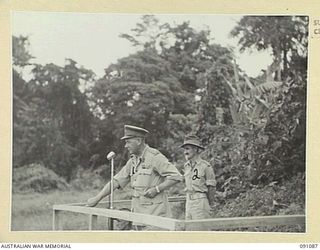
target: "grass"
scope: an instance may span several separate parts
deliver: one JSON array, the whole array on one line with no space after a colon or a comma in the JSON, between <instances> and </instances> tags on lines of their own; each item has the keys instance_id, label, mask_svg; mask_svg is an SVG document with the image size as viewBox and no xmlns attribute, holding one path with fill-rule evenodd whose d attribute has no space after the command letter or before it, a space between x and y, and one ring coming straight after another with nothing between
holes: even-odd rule
<instances>
[{"instance_id":1,"label":"grass","mask_svg":"<svg viewBox=\"0 0 320 250\"><path fill-rule=\"evenodd\" d=\"M69 191L55 191L48 193L38 193L34 192L26 193L14 193L12 196L12 205L11 228L12 231L52 231L52 222L53 212L52 208L54 204L85 203L87 199L97 194L98 190L81 191L71 190ZM64 230L88 230L89 215L67 212L62 212L62 226ZM107 219L98 215L97 230L106 230ZM129 188L122 191L115 191L115 199L128 199ZM176 203L173 207L173 214L181 216L181 209ZM115 228L120 227L124 222L114 222Z\"/></svg>"},{"instance_id":2,"label":"grass","mask_svg":"<svg viewBox=\"0 0 320 250\"><path fill-rule=\"evenodd\" d=\"M55 204L61 204L85 202L89 198L96 194L96 190L81 192L72 190L74 191L55 191L48 193L35 193L17 194L13 194L12 199L12 205L11 228L12 231L48 231L52 230L52 206ZM63 220L65 223L65 229L70 230L86 230L88 223L88 216L86 215L70 213L65 213Z\"/></svg>"}]
</instances>

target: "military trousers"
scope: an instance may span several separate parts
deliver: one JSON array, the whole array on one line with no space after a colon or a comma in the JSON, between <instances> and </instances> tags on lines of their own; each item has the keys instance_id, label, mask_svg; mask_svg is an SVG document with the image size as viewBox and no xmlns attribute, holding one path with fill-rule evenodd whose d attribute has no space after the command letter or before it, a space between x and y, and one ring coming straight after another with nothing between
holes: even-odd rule
<instances>
[{"instance_id":1,"label":"military trousers","mask_svg":"<svg viewBox=\"0 0 320 250\"><path fill-rule=\"evenodd\" d=\"M186 201L186 217L185 215L186 220L205 219L210 218L210 208L207 196L205 193L201 193L189 194L187 192Z\"/></svg>"}]
</instances>

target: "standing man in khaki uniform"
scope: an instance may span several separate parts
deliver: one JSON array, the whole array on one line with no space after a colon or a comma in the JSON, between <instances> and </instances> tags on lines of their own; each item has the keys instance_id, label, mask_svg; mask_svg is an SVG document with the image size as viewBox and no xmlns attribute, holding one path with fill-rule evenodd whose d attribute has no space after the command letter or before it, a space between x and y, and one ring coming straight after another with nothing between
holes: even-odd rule
<instances>
[{"instance_id":1,"label":"standing man in khaki uniform","mask_svg":"<svg viewBox=\"0 0 320 250\"><path fill-rule=\"evenodd\" d=\"M125 141L125 148L127 148L131 156L131 157L126 164L114 178L114 189L123 188L130 182L133 189L132 208L133 213L134 212L166 217L171 217L171 212L166 191L170 187L183 179L176 167L169 162L167 158L156 149L149 147L145 142L145 137L149 132L142 128L134 126L125 125L124 130L124 136L120 139ZM87 201L87 206L94 206L102 199L111 193L110 181L95 197L91 198ZM135 225L136 230L152 230L154 227L148 227L145 225Z\"/></svg>"},{"instance_id":2,"label":"standing man in khaki uniform","mask_svg":"<svg viewBox=\"0 0 320 250\"><path fill-rule=\"evenodd\" d=\"M184 154L187 161L184 166L185 170L186 196L186 220L199 219L203 219L210 218L210 208L214 203L216 189L215 188L216 184L215 177L213 169L207 161L201 159L200 154L204 149L200 142L199 138L195 135L189 135L185 137L183 145L181 146L184 150Z\"/></svg>"}]
</instances>

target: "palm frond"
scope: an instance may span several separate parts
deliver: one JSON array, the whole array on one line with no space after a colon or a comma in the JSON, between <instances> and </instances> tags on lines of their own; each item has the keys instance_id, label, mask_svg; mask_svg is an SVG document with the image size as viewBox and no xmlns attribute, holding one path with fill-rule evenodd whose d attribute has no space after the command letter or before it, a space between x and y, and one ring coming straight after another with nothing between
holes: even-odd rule
<instances>
[{"instance_id":1,"label":"palm frond","mask_svg":"<svg viewBox=\"0 0 320 250\"><path fill-rule=\"evenodd\" d=\"M264 94L272 90L278 89L278 88L282 86L282 82L276 81L266 81L266 82L256 86L251 90L251 94L252 92L253 96L255 96Z\"/></svg>"},{"instance_id":2,"label":"palm frond","mask_svg":"<svg viewBox=\"0 0 320 250\"><path fill-rule=\"evenodd\" d=\"M254 85L252 84L247 76L244 76L246 84L248 85L250 89L253 89L254 87Z\"/></svg>"}]
</instances>

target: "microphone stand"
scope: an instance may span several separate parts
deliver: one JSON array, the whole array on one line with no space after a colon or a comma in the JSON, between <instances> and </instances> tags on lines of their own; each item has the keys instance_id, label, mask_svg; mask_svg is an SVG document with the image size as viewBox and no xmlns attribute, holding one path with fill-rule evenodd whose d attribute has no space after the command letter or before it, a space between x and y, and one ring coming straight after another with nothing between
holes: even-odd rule
<instances>
[{"instance_id":1,"label":"microphone stand","mask_svg":"<svg viewBox=\"0 0 320 250\"><path fill-rule=\"evenodd\" d=\"M114 158L112 157L110 161L111 161L111 173L110 188L111 190L109 198L109 209L113 209L114 192L114 179L113 181L114 173ZM114 230L114 225L113 220L114 222L113 218L109 218L108 221L108 229L110 230Z\"/></svg>"}]
</instances>

